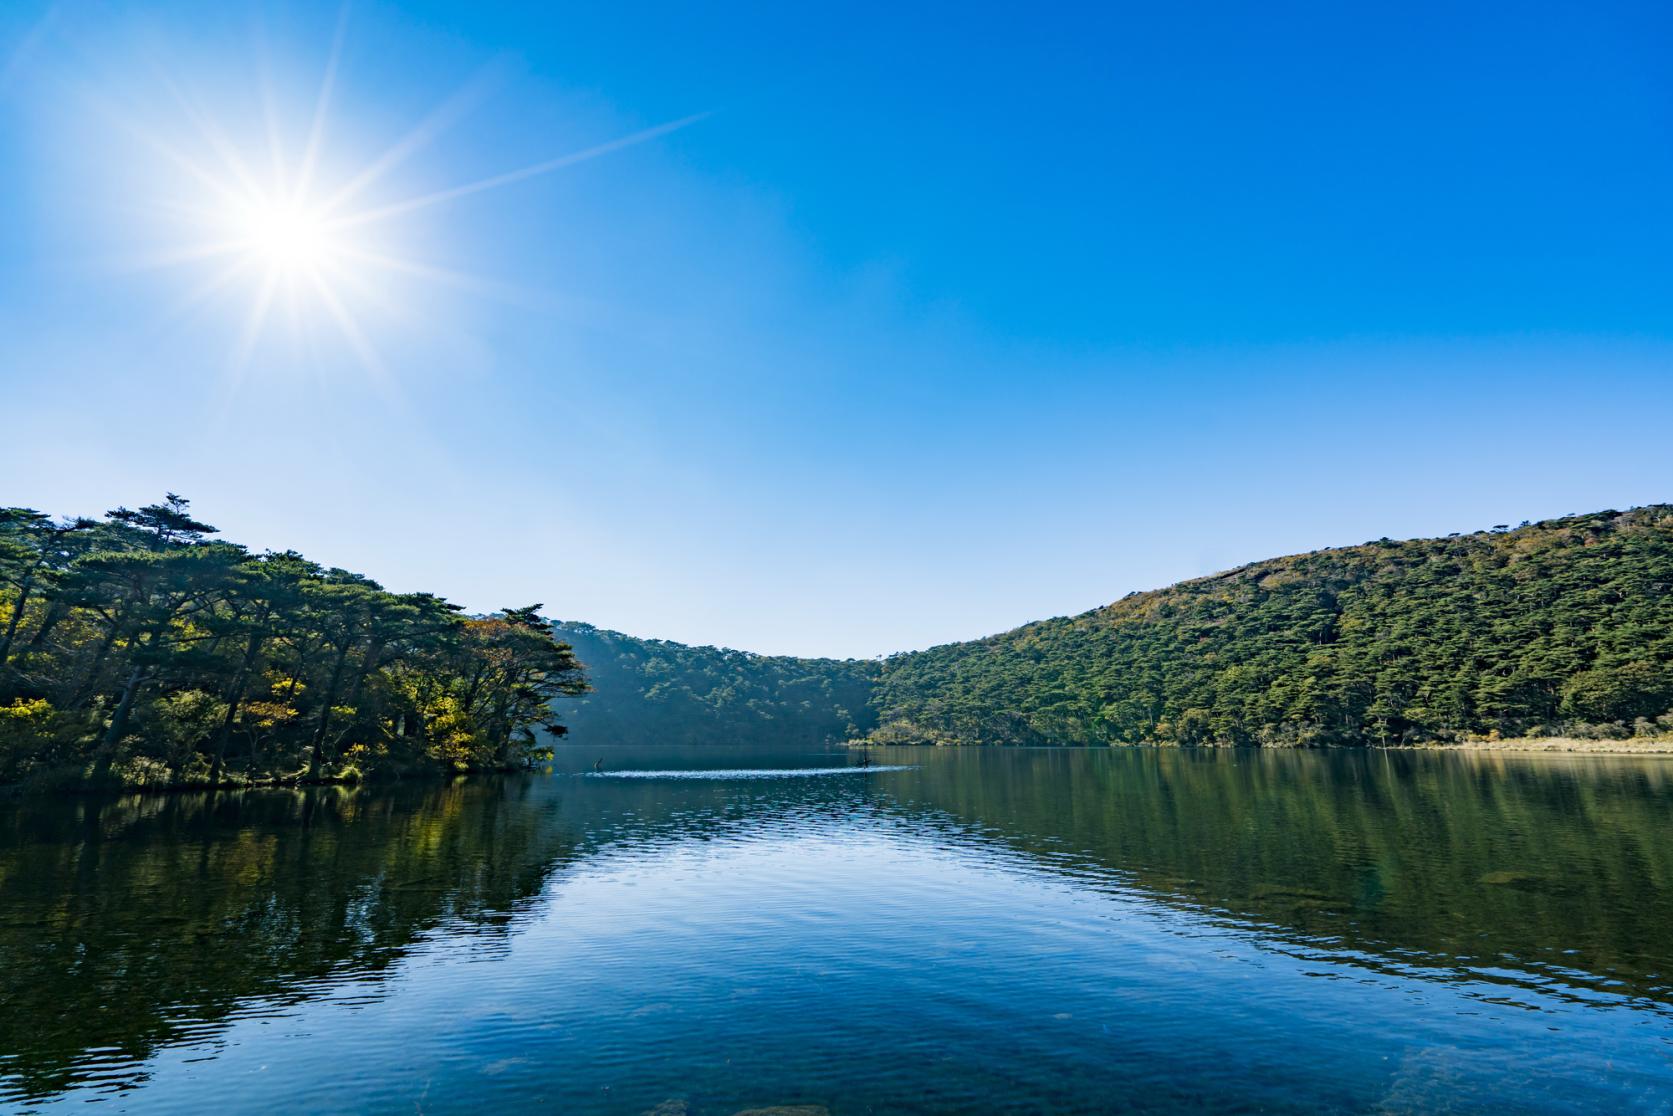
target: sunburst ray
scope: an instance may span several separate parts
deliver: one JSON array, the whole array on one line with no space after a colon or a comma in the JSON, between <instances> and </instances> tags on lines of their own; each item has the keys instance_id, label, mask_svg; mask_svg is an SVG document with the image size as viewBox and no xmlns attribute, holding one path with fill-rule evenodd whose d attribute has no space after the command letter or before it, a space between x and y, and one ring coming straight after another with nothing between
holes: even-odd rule
<instances>
[{"instance_id":1,"label":"sunburst ray","mask_svg":"<svg viewBox=\"0 0 1673 1116\"><path fill-rule=\"evenodd\" d=\"M703 112L654 126L578 151L467 183L397 202L332 219L329 224L334 228L349 228L406 214L445 202L539 176L658 138L706 119L711 113Z\"/></svg>"}]
</instances>

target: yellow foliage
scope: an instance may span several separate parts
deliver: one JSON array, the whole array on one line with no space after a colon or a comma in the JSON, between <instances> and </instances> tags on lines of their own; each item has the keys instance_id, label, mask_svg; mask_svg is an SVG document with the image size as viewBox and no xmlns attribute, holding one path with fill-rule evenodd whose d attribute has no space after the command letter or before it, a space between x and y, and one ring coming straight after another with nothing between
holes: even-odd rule
<instances>
[{"instance_id":1,"label":"yellow foliage","mask_svg":"<svg viewBox=\"0 0 1673 1116\"><path fill-rule=\"evenodd\" d=\"M0 706L0 718L5 718L18 727L23 727L17 723L39 718L43 719L51 715L53 711L51 704L45 698L26 699L18 698L10 706Z\"/></svg>"}]
</instances>

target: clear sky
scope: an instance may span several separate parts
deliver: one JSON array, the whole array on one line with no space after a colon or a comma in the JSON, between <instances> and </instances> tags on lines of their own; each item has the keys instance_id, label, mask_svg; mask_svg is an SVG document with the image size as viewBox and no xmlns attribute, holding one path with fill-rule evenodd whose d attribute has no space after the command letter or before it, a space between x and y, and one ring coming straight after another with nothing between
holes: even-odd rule
<instances>
[{"instance_id":1,"label":"clear sky","mask_svg":"<svg viewBox=\"0 0 1673 1116\"><path fill-rule=\"evenodd\" d=\"M180 492L232 539L366 572L395 590L432 589L476 610L543 600L549 613L650 636L798 654L872 655L985 634L1249 560L1378 537L1427 535L1673 498L1673 16L1665 3L908 5L359 3L339 5L12 0L0 10L0 501L82 514Z\"/></svg>"}]
</instances>

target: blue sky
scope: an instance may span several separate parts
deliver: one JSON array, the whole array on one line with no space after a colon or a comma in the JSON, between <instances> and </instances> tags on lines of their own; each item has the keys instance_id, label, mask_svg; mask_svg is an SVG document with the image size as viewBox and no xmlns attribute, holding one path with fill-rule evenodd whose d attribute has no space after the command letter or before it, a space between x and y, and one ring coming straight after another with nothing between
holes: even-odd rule
<instances>
[{"instance_id":1,"label":"blue sky","mask_svg":"<svg viewBox=\"0 0 1673 1116\"><path fill-rule=\"evenodd\" d=\"M1673 84L1664 61L1673 13L1655 4L870 6L98 3L20 3L0 7L0 467L5 501L82 514L179 490L231 538L365 571L395 589L434 589L476 610L542 600L550 613L642 634L780 653L870 655L976 636L1272 554L1673 499ZM204 178L294 178L312 134L322 193L379 167L352 204L386 214L355 228L357 252L328 305L309 286L252 322L262 267L195 251L218 236ZM601 154L468 193L455 189L625 139ZM312 127L335 41L340 46L322 128Z\"/></svg>"}]
</instances>

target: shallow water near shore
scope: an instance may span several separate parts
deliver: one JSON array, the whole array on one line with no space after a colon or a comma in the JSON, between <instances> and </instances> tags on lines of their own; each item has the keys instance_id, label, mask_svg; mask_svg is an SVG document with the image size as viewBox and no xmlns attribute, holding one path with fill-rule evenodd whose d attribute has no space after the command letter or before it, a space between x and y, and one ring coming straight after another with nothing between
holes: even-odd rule
<instances>
[{"instance_id":1,"label":"shallow water near shore","mask_svg":"<svg viewBox=\"0 0 1673 1116\"><path fill-rule=\"evenodd\" d=\"M552 772L433 784L4 803L0 818L0 1109L54 1111L97 1099L106 1112L512 1112L729 1114L769 1106L819 1106L833 1113L1198 1111L1673 1111L1673 760L1641 757L1147 750L872 750L869 768L842 750L598 749L564 751Z\"/></svg>"}]
</instances>

